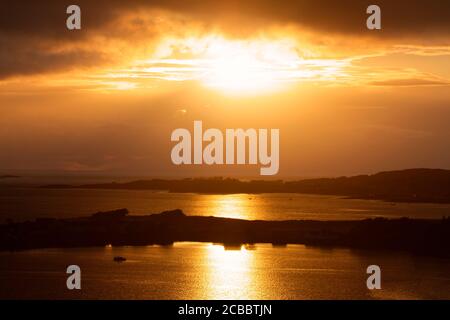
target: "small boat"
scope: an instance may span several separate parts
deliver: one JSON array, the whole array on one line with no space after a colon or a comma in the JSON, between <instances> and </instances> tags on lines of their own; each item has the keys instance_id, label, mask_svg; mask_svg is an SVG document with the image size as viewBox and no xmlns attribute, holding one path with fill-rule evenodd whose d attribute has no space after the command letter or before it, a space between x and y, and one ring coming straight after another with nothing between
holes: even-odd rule
<instances>
[{"instance_id":1,"label":"small boat","mask_svg":"<svg viewBox=\"0 0 450 320\"><path fill-rule=\"evenodd\" d=\"M127 260L125 257L120 256L116 256L112 259L116 262L123 262Z\"/></svg>"}]
</instances>

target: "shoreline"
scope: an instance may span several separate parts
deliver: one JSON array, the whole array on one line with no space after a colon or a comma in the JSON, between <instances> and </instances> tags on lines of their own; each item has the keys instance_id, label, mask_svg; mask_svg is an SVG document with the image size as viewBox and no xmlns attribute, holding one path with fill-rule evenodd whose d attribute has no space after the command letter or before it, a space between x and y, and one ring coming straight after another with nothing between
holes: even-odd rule
<instances>
[{"instance_id":1,"label":"shoreline","mask_svg":"<svg viewBox=\"0 0 450 320\"><path fill-rule=\"evenodd\" d=\"M337 196L367 200L379 200L389 202L430 203L443 204L450 203L450 170L440 169L424 169L419 168L381 172L371 175L362 175L346 177L306 179L298 180L243 180L219 177L213 178L193 178L169 180L164 179L137 180L126 182L115 182L77 185L61 184L45 185L40 187L47 188L74 189L78 188L89 189L116 189L139 190L164 190L175 193L222 194L233 194L244 193L248 194L277 193L307 194Z\"/></svg>"},{"instance_id":2,"label":"shoreline","mask_svg":"<svg viewBox=\"0 0 450 320\"><path fill-rule=\"evenodd\" d=\"M309 220L252 220L199 216L187 216L180 210L167 211L156 214L138 216L128 215L128 209L120 209L115 211L99 212L87 217L61 219L49 218L42 218L31 221L4 224L0 225L0 251L17 251L30 249L51 248L89 247L110 245L117 246L170 245L176 242L205 242L222 244L227 247L267 243L277 247L292 244L326 247L336 247L371 250L404 251L414 254L441 257L450 257L450 218L436 219L411 219L407 218L391 219L380 218L360 220L337 220L331 221Z\"/></svg>"}]
</instances>

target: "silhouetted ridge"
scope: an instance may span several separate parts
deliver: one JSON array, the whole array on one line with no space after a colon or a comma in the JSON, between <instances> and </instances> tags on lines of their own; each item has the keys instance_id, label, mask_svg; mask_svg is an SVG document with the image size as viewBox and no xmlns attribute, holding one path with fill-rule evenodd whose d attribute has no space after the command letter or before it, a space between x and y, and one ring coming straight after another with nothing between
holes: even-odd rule
<instances>
[{"instance_id":1,"label":"silhouetted ridge","mask_svg":"<svg viewBox=\"0 0 450 320\"><path fill-rule=\"evenodd\" d=\"M7 179L16 178L20 178L20 176L16 175L10 175L6 174L8 175L0 175L0 179Z\"/></svg>"},{"instance_id":2,"label":"silhouetted ridge","mask_svg":"<svg viewBox=\"0 0 450 320\"><path fill-rule=\"evenodd\" d=\"M181 209L176 209L174 210L164 211L158 214L154 214L153 216L156 216L162 218L179 218L186 217L186 216Z\"/></svg>"},{"instance_id":3,"label":"silhouetted ridge","mask_svg":"<svg viewBox=\"0 0 450 320\"><path fill-rule=\"evenodd\" d=\"M129 213L128 209L116 209L118 210L108 211L102 212L102 211L92 214L92 216L91 217L95 219L114 219L121 218L125 217Z\"/></svg>"},{"instance_id":4,"label":"silhouetted ridge","mask_svg":"<svg viewBox=\"0 0 450 320\"><path fill-rule=\"evenodd\" d=\"M361 175L348 177L309 179L295 181L269 180L271 181L258 180L244 181L228 178L207 178L172 180L155 179L149 180L141 180L123 183L115 183L93 184L77 186L46 186L56 188L83 188L106 189L131 189L162 190L182 193L187 192L219 194L242 193L300 193L344 196L365 199L375 199L399 202L425 202L450 203L450 170L438 169L405 169L407 170L381 172L371 175Z\"/></svg>"}]
</instances>

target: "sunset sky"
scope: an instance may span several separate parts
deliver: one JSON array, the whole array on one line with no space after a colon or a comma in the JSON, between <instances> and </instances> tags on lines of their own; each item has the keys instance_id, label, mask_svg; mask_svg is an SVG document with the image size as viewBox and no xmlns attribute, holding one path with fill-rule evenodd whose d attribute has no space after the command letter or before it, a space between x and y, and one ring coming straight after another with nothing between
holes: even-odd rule
<instances>
[{"instance_id":1,"label":"sunset sky","mask_svg":"<svg viewBox=\"0 0 450 320\"><path fill-rule=\"evenodd\" d=\"M205 128L280 128L280 177L348 175L414 167L450 168L450 1L296 1L291 4L280 1L109 1L41 1L0 1L0 174L20 171L119 174L151 176L181 176L215 175L258 176L260 166L174 166L170 159L170 133L177 128L192 128L194 120L202 120ZM78 3L82 13L82 30L69 31L66 27L66 6ZM379 4L382 14L382 30L367 30L365 10L369 4Z\"/></svg>"}]
</instances>

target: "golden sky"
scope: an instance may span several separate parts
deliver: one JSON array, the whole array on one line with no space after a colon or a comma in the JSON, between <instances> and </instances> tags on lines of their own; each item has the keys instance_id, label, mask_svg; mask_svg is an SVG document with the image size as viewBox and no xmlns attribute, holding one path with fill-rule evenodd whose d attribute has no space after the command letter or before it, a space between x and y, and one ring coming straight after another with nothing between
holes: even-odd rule
<instances>
[{"instance_id":1,"label":"golden sky","mask_svg":"<svg viewBox=\"0 0 450 320\"><path fill-rule=\"evenodd\" d=\"M78 1L82 14L82 30L68 31L65 25L65 3L58 1L2 1L0 12L0 171L39 171L146 175L151 176L232 175L248 176L257 175L259 166L229 167L174 167L170 160L170 131L183 127L192 128L193 120L202 120L205 127L223 128L280 128L280 177L353 174L414 167L450 167L449 137L450 107L450 4L434 1L376 1L382 11L382 31L370 31L365 27L367 1L296 1L292 4L275 1L167 1Z\"/></svg>"}]
</instances>

